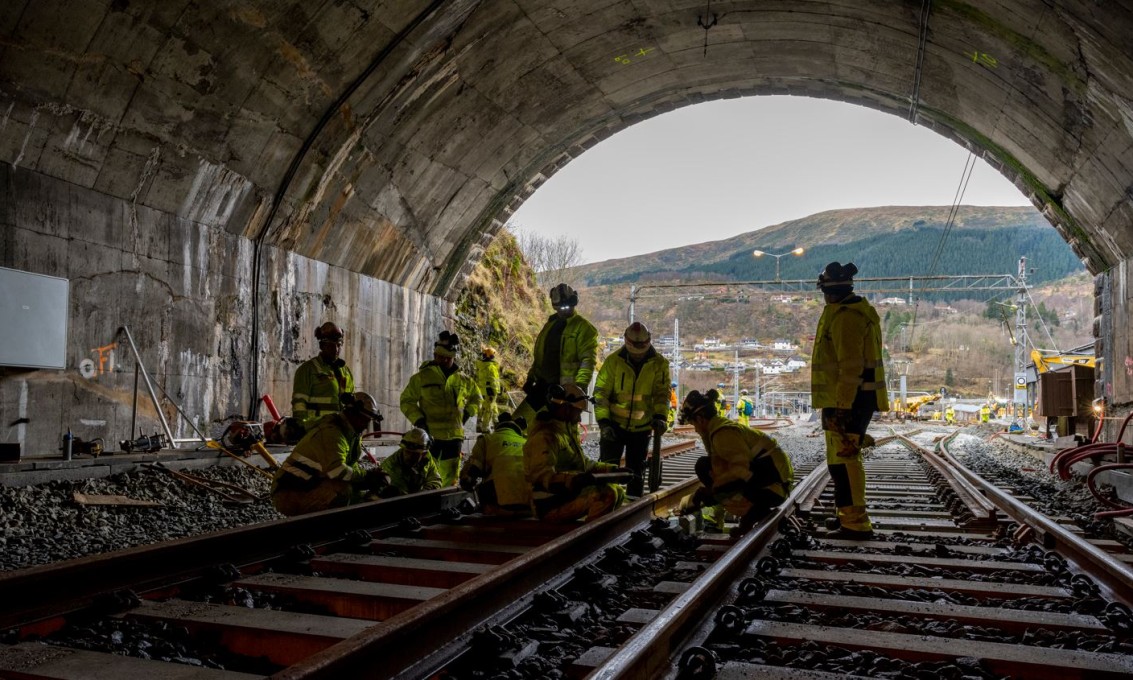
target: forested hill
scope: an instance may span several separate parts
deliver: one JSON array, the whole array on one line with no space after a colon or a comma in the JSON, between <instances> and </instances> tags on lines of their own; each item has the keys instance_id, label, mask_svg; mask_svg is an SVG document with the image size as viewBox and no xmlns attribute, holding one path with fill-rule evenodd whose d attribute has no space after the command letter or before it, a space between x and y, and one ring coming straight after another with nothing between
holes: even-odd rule
<instances>
[{"instance_id":1,"label":"forested hill","mask_svg":"<svg viewBox=\"0 0 1133 680\"><path fill-rule=\"evenodd\" d=\"M776 265L772 257L754 258L754 249L783 254L801 245L807 251L801 256L789 255L780 259L781 278L811 280L829 261L855 262L862 277L899 276L914 274L1016 274L1018 258L1025 255L1034 271L1027 278L1033 284L1056 280L1085 269L1066 242L1035 209L1028 207L961 207L942 248L950 208L945 206L913 207L898 206L828 211L750 232L728 239L580 266L576 280L588 286L662 280L746 280L773 279ZM941 254L935 268L931 268L938 248Z\"/></svg>"}]
</instances>

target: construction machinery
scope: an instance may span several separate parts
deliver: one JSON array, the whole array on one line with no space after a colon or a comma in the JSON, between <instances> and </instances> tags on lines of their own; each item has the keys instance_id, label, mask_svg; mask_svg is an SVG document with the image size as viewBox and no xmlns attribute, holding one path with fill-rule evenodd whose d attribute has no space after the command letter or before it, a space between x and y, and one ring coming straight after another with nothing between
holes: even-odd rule
<instances>
[{"instance_id":1,"label":"construction machinery","mask_svg":"<svg viewBox=\"0 0 1133 680\"><path fill-rule=\"evenodd\" d=\"M1094 368L1096 363L1096 357L1091 354L1044 353L1043 350L1032 349L1031 358L1035 366L1036 372L1040 374L1055 369L1060 366L1081 366Z\"/></svg>"},{"instance_id":2,"label":"construction machinery","mask_svg":"<svg viewBox=\"0 0 1133 680\"><path fill-rule=\"evenodd\" d=\"M898 419L912 418L913 419L925 419L918 415L919 410L924 406L940 399L941 395L937 393L931 393L923 395L909 398L903 412L899 403L895 403L893 411Z\"/></svg>"}]
</instances>

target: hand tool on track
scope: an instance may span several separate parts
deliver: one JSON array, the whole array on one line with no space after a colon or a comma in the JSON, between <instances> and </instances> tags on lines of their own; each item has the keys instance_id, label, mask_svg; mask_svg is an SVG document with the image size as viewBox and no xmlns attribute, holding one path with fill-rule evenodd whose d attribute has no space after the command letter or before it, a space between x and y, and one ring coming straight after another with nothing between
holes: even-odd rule
<instances>
[{"instance_id":1,"label":"hand tool on track","mask_svg":"<svg viewBox=\"0 0 1133 680\"><path fill-rule=\"evenodd\" d=\"M653 443L652 454L649 463L649 492L653 493L660 487L662 476L661 447L662 434L655 432L653 438Z\"/></svg>"}]
</instances>

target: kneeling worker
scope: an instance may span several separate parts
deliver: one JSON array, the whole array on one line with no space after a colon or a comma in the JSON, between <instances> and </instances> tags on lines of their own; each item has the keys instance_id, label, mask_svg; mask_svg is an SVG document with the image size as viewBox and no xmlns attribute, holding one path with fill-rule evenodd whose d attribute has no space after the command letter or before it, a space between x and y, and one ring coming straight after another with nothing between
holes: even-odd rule
<instances>
[{"instance_id":1,"label":"kneeling worker","mask_svg":"<svg viewBox=\"0 0 1133 680\"><path fill-rule=\"evenodd\" d=\"M413 428L402 436L399 449L382 461L382 470L389 476L389 486L380 494L385 498L428 490L441 489L442 479L435 461L429 452L430 437L423 429Z\"/></svg>"},{"instance_id":2,"label":"kneeling worker","mask_svg":"<svg viewBox=\"0 0 1133 680\"><path fill-rule=\"evenodd\" d=\"M275 473L271 488L272 504L280 513L291 516L348 505L362 500L365 492L381 492L390 480L380 469L365 469L360 465L361 449L361 435L373 421L381 419L374 398L365 392L356 392L343 399L343 412L322 416L297 444L289 456Z\"/></svg>"},{"instance_id":3,"label":"kneeling worker","mask_svg":"<svg viewBox=\"0 0 1133 680\"><path fill-rule=\"evenodd\" d=\"M680 421L694 425L709 455L696 460L695 470L703 486L694 496L694 504L705 506L719 504L741 520L739 526L734 532L736 536L744 534L786 500L793 478L792 464L776 441L761 431L743 426L718 414L715 390L710 390L706 395L694 390L688 394L681 409Z\"/></svg>"},{"instance_id":4,"label":"kneeling worker","mask_svg":"<svg viewBox=\"0 0 1133 680\"><path fill-rule=\"evenodd\" d=\"M507 411L499 415L494 431L478 437L467 462L460 473L460 486L470 492L475 491L485 514L513 516L530 514L530 489L525 476L523 450L527 425L522 417L514 418Z\"/></svg>"},{"instance_id":5,"label":"kneeling worker","mask_svg":"<svg viewBox=\"0 0 1133 680\"><path fill-rule=\"evenodd\" d=\"M587 401L586 393L578 385L551 385L546 392L547 410L540 412L524 446L524 470L531 489L533 509L540 519L555 522L572 521L582 517L589 521L609 513L625 500L625 487L597 480L594 473L629 472L612 464L593 461L584 454L578 436L577 424Z\"/></svg>"}]
</instances>

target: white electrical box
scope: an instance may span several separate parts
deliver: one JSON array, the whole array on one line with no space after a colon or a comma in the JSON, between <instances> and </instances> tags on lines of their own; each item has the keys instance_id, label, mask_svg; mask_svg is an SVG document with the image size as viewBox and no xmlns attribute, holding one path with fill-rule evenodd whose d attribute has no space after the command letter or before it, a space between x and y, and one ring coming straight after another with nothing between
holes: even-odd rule
<instances>
[{"instance_id":1,"label":"white electrical box","mask_svg":"<svg viewBox=\"0 0 1133 680\"><path fill-rule=\"evenodd\" d=\"M0 366L62 369L66 367L69 305L69 281L66 279L0 267Z\"/></svg>"}]
</instances>

